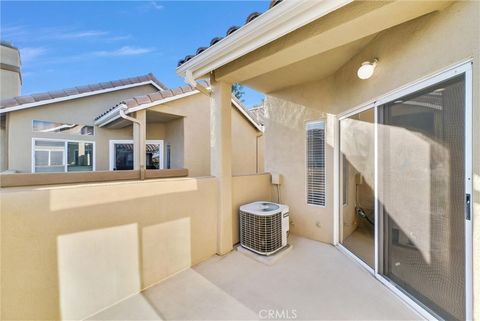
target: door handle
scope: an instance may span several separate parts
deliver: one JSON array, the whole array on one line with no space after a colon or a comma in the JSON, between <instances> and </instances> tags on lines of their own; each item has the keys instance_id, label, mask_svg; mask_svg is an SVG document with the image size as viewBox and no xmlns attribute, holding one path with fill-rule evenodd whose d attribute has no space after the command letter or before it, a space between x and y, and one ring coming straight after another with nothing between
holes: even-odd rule
<instances>
[{"instance_id":1,"label":"door handle","mask_svg":"<svg viewBox=\"0 0 480 321\"><path fill-rule=\"evenodd\" d=\"M471 195L467 193L466 195L465 204L465 209L466 213L465 214L466 220L471 220Z\"/></svg>"}]
</instances>

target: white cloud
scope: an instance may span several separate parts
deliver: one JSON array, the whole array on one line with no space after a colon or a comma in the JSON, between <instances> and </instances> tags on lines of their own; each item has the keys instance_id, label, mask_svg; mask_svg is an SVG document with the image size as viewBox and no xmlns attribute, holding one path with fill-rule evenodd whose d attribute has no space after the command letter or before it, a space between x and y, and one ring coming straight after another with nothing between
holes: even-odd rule
<instances>
[{"instance_id":1,"label":"white cloud","mask_svg":"<svg viewBox=\"0 0 480 321\"><path fill-rule=\"evenodd\" d=\"M105 51L98 51L94 52L94 56L107 57L129 56L133 56L146 54L151 52L154 50L151 48L143 48L137 47L125 46L115 50Z\"/></svg>"},{"instance_id":2,"label":"white cloud","mask_svg":"<svg viewBox=\"0 0 480 321\"><path fill-rule=\"evenodd\" d=\"M108 34L108 32L102 31L80 31L76 32L69 32L61 34L58 35L58 38L63 39L71 39L88 38L104 36Z\"/></svg>"},{"instance_id":3,"label":"white cloud","mask_svg":"<svg viewBox=\"0 0 480 321\"><path fill-rule=\"evenodd\" d=\"M137 12L141 14L143 14L151 12L154 10L158 11L164 9L164 6L157 1L152 1L146 2L140 1L138 2L142 4L137 7Z\"/></svg>"},{"instance_id":4,"label":"white cloud","mask_svg":"<svg viewBox=\"0 0 480 321\"><path fill-rule=\"evenodd\" d=\"M0 32L3 40L9 41L14 40L11 38L15 38L23 36L27 34L28 33L27 28L26 26L21 25L19 26L5 26L0 29Z\"/></svg>"},{"instance_id":5,"label":"white cloud","mask_svg":"<svg viewBox=\"0 0 480 321\"><path fill-rule=\"evenodd\" d=\"M23 65L24 64L30 63L39 57L43 55L48 51L46 48L42 47L26 47L24 48L20 48L20 54Z\"/></svg>"},{"instance_id":6,"label":"white cloud","mask_svg":"<svg viewBox=\"0 0 480 321\"><path fill-rule=\"evenodd\" d=\"M156 10L161 10L165 7L164 6L160 4L156 1L151 1L150 3L151 7L152 7Z\"/></svg>"},{"instance_id":7,"label":"white cloud","mask_svg":"<svg viewBox=\"0 0 480 321\"><path fill-rule=\"evenodd\" d=\"M113 36L105 39L105 41L110 42L126 40L130 39L133 37L130 35L123 35L121 36Z\"/></svg>"}]
</instances>

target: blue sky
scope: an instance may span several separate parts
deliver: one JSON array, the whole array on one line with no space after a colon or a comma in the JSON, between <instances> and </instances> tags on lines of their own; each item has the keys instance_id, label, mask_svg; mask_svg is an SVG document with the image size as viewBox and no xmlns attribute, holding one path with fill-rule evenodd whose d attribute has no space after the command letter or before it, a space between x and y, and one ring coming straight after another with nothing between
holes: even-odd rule
<instances>
[{"instance_id":1,"label":"blue sky","mask_svg":"<svg viewBox=\"0 0 480 321\"><path fill-rule=\"evenodd\" d=\"M23 81L22 94L27 94L135 76L151 72L169 87L184 85L184 81L176 75L175 70L178 60L202 46L207 46L214 36L224 36L226 30L233 25L243 25L247 16L254 11L264 12L268 7L269 1L159 1L51 2L1 1L1 24L0 35L2 40L9 41L21 49ZM251 106L261 101L262 95L247 89L244 98L246 106Z\"/></svg>"}]
</instances>

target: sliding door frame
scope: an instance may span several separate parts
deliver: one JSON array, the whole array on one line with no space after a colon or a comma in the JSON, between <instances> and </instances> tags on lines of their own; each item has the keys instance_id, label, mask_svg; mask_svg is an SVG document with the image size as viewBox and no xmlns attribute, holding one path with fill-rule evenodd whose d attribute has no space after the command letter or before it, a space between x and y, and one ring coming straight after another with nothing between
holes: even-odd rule
<instances>
[{"instance_id":1,"label":"sliding door frame","mask_svg":"<svg viewBox=\"0 0 480 321\"><path fill-rule=\"evenodd\" d=\"M470 59L449 67L441 71L399 88L362 105L358 106L338 115L336 125L338 142L335 153L337 161L335 174L338 197L336 198L338 203L334 215L336 221L334 235L334 244L343 252L357 261L380 281L424 317L428 319L437 319L437 317L429 312L424 305L411 297L383 275L383 240L382 225L379 204L379 181L378 128L380 120L378 111L380 106L399 98L419 91L449 79L463 74L465 78L465 175L465 193L472 195L473 182L472 155L473 140L472 125L473 84L472 73L472 60ZM340 243L340 237L343 226L340 199L342 186L340 178L341 163L341 137L340 124L342 120L374 107L374 170L375 222L375 263L373 269ZM470 220L467 220L464 212L465 230L465 314L467 320L471 320L473 315L473 212L472 206L470 206Z\"/></svg>"}]
</instances>

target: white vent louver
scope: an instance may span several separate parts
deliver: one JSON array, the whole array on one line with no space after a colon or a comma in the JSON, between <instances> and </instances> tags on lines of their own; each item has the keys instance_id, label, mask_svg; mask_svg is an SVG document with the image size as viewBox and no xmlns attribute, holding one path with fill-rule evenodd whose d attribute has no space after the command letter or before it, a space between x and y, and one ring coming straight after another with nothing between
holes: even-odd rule
<instances>
[{"instance_id":1,"label":"white vent louver","mask_svg":"<svg viewBox=\"0 0 480 321\"><path fill-rule=\"evenodd\" d=\"M240 207L240 237L241 245L246 248L259 254L266 255L271 255L287 245L287 239L289 227L289 210L288 206L267 202L254 202Z\"/></svg>"}]
</instances>

